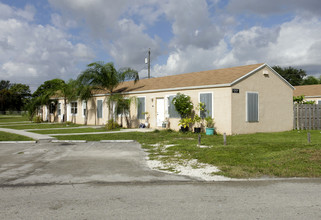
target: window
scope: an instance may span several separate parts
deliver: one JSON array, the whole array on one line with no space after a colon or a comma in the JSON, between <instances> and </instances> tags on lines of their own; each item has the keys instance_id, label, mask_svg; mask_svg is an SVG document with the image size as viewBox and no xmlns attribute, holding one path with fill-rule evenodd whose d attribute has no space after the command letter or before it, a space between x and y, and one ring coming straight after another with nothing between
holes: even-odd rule
<instances>
[{"instance_id":1,"label":"window","mask_svg":"<svg viewBox=\"0 0 321 220\"><path fill-rule=\"evenodd\" d=\"M145 115L143 114L145 111L145 99L144 97L140 97L139 99L138 97L138 105L137 118L140 119L145 119Z\"/></svg>"},{"instance_id":2,"label":"window","mask_svg":"<svg viewBox=\"0 0 321 220\"><path fill-rule=\"evenodd\" d=\"M247 92L247 122L258 122L258 93L252 92Z\"/></svg>"},{"instance_id":3,"label":"window","mask_svg":"<svg viewBox=\"0 0 321 220\"><path fill-rule=\"evenodd\" d=\"M61 103L58 103L58 115L61 115Z\"/></svg>"},{"instance_id":4,"label":"window","mask_svg":"<svg viewBox=\"0 0 321 220\"><path fill-rule=\"evenodd\" d=\"M171 95L173 96L169 96L168 99L168 110L169 118L180 118L180 116L175 107L173 103L172 102L175 96L176 95Z\"/></svg>"},{"instance_id":5,"label":"window","mask_svg":"<svg viewBox=\"0 0 321 220\"><path fill-rule=\"evenodd\" d=\"M321 100L318 100L318 104L321 105Z\"/></svg>"},{"instance_id":6,"label":"window","mask_svg":"<svg viewBox=\"0 0 321 220\"><path fill-rule=\"evenodd\" d=\"M54 114L55 108L55 104L54 103L50 103L49 108L49 112L50 114Z\"/></svg>"},{"instance_id":7,"label":"window","mask_svg":"<svg viewBox=\"0 0 321 220\"><path fill-rule=\"evenodd\" d=\"M103 108L102 102L104 101L100 100L97 100L97 118L102 118L102 106Z\"/></svg>"},{"instance_id":8,"label":"window","mask_svg":"<svg viewBox=\"0 0 321 220\"><path fill-rule=\"evenodd\" d=\"M212 111L213 113L212 108L213 108L212 99L212 93L201 93L200 96L200 103L201 101L204 105L204 110L202 111L200 111L200 117L203 118L208 117L208 116L212 117Z\"/></svg>"},{"instance_id":9,"label":"window","mask_svg":"<svg viewBox=\"0 0 321 220\"><path fill-rule=\"evenodd\" d=\"M84 118L86 115L87 108L86 101L83 101L82 104L82 110L84 111L82 111Z\"/></svg>"},{"instance_id":10,"label":"window","mask_svg":"<svg viewBox=\"0 0 321 220\"><path fill-rule=\"evenodd\" d=\"M71 114L77 114L77 102L71 102Z\"/></svg>"}]
</instances>

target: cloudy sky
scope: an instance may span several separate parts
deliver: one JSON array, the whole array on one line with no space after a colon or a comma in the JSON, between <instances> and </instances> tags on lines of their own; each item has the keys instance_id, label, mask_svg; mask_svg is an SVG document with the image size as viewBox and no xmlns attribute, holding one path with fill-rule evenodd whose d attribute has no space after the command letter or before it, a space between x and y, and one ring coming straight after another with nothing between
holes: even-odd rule
<instances>
[{"instance_id":1,"label":"cloudy sky","mask_svg":"<svg viewBox=\"0 0 321 220\"><path fill-rule=\"evenodd\" d=\"M148 48L151 48L151 72L153 77L264 62L270 65L292 66L304 69L311 75L321 75L321 0L271 0L267 1L255 0L133 0L0 0L0 78L15 83L29 84L33 90L46 80L57 78L66 80L77 77L80 72L86 69L87 64L96 61L114 62L117 68L124 67L131 67L139 71L141 77L146 77L147 72L144 60L147 55Z\"/></svg>"}]
</instances>

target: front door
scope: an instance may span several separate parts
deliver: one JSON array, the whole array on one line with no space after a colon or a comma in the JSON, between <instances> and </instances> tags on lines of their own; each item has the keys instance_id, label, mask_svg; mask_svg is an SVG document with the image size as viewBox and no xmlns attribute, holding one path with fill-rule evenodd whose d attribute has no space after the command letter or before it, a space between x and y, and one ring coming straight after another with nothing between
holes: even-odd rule
<instances>
[{"instance_id":1,"label":"front door","mask_svg":"<svg viewBox=\"0 0 321 220\"><path fill-rule=\"evenodd\" d=\"M165 107L164 98L158 98L156 99L157 105L157 126L160 127L161 127L163 122L165 119Z\"/></svg>"}]
</instances>

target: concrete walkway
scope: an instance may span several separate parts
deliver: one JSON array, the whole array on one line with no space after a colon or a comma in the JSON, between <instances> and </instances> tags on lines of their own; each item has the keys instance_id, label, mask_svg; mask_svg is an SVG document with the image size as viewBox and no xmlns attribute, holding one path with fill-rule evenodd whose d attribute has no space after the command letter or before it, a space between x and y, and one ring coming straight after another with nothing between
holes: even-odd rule
<instances>
[{"instance_id":1,"label":"concrete walkway","mask_svg":"<svg viewBox=\"0 0 321 220\"><path fill-rule=\"evenodd\" d=\"M76 129L91 128L100 129L98 128L102 128L105 126L92 126L88 125L90 126L85 126L73 127L69 127L53 128L43 128L27 129L23 129L26 131L32 131L47 130L61 130Z\"/></svg>"},{"instance_id":2,"label":"concrete walkway","mask_svg":"<svg viewBox=\"0 0 321 220\"><path fill-rule=\"evenodd\" d=\"M94 132L78 133L73 133L57 134L47 134L50 136L61 136L76 135L80 135L97 134L106 134L111 133L109 134L115 133L119 133L136 132L152 132L155 130L153 129L145 128L139 129L140 128L136 129L125 129L118 131L114 131L98 132Z\"/></svg>"},{"instance_id":3,"label":"concrete walkway","mask_svg":"<svg viewBox=\"0 0 321 220\"><path fill-rule=\"evenodd\" d=\"M39 141L48 141L56 139L52 136L59 136L78 135L98 134L118 133L137 132L151 132L155 130L153 129L144 128L142 129L123 129L119 131L114 131L98 132L94 132L78 133L74 133L54 134L39 134L31 132L29 132L25 130L20 130L5 128L0 128L0 131L12 133L29 137ZM47 130L45 129L35 129L38 130ZM73 129L71 126L69 129Z\"/></svg>"},{"instance_id":4,"label":"concrete walkway","mask_svg":"<svg viewBox=\"0 0 321 220\"><path fill-rule=\"evenodd\" d=\"M54 139L56 139L48 135L39 134L25 131L24 130L20 130L4 128L0 128L0 131L12 133L20 135L29 137L35 139L33 140L42 141L49 141Z\"/></svg>"}]
</instances>

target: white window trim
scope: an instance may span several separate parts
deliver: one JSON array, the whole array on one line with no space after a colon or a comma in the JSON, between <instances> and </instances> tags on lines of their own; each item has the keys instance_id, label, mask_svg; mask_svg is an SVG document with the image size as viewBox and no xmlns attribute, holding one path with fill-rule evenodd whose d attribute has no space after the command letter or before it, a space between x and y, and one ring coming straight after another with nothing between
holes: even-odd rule
<instances>
[{"instance_id":1,"label":"white window trim","mask_svg":"<svg viewBox=\"0 0 321 220\"><path fill-rule=\"evenodd\" d=\"M84 109L86 109L87 112L87 105L86 105L86 101L85 100L82 100L82 116L84 118L85 117L85 114L84 114ZM85 107L86 107L86 108Z\"/></svg>"},{"instance_id":2,"label":"white window trim","mask_svg":"<svg viewBox=\"0 0 321 220\"><path fill-rule=\"evenodd\" d=\"M246 97L245 96L246 101L245 103L246 107L245 105L246 109L246 115L245 119L246 117L246 122L249 123L257 123L261 120L259 120L260 119L259 110L260 109L259 106L260 108L259 103L259 92L253 91L246 91L245 95ZM255 122L249 122L248 119L248 98L247 98L249 93L253 93L258 94L258 120L259 121Z\"/></svg>"},{"instance_id":3,"label":"white window trim","mask_svg":"<svg viewBox=\"0 0 321 220\"><path fill-rule=\"evenodd\" d=\"M165 96L164 105L165 103L165 118L172 119L176 119L174 118L170 118L170 116L168 110L170 103L169 104L168 99L170 96L174 96L174 97L178 94L176 93L172 93L174 94L169 94ZM177 118L180 119L180 116Z\"/></svg>"},{"instance_id":4,"label":"white window trim","mask_svg":"<svg viewBox=\"0 0 321 220\"><path fill-rule=\"evenodd\" d=\"M145 100L145 112L147 112L146 109L147 103L146 99L147 100L146 96L137 96L137 102L139 98L144 98ZM144 118L143 119L139 119L138 116L138 102L137 104L137 114L136 115L138 120L146 120L146 114L144 114Z\"/></svg>"},{"instance_id":5,"label":"white window trim","mask_svg":"<svg viewBox=\"0 0 321 220\"><path fill-rule=\"evenodd\" d=\"M214 92L199 92L198 99L198 103L196 104L200 103L200 98L201 94L207 94L211 93L212 95L212 118L214 118ZM198 113L200 117L200 109L198 112Z\"/></svg>"},{"instance_id":6,"label":"white window trim","mask_svg":"<svg viewBox=\"0 0 321 220\"><path fill-rule=\"evenodd\" d=\"M79 111L78 110L78 101L74 101L70 102L70 114L73 116L77 116ZM72 104L72 103L76 103L77 105L77 113L75 114L76 113L72 113L72 107L73 109Z\"/></svg>"},{"instance_id":7,"label":"white window trim","mask_svg":"<svg viewBox=\"0 0 321 220\"><path fill-rule=\"evenodd\" d=\"M96 108L96 118L99 119L103 119L104 117L103 118L104 114L103 108L104 100L105 99L100 99L96 99L96 105L97 105ZM102 117L100 118L98 118L98 113L97 115L98 105L97 104L98 102L100 100L102 101L102 112L101 110L102 114Z\"/></svg>"}]
</instances>

